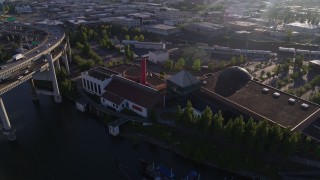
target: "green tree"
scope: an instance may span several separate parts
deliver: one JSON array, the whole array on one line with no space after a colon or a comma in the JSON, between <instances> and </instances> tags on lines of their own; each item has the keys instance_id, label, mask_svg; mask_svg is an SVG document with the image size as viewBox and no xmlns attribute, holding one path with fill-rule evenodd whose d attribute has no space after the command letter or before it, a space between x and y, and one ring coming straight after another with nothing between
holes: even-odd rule
<instances>
[{"instance_id":1,"label":"green tree","mask_svg":"<svg viewBox=\"0 0 320 180\"><path fill-rule=\"evenodd\" d=\"M172 60L168 60L166 61L165 61L163 65L164 65L164 68L168 70L172 70L173 68L174 63L173 62Z\"/></svg>"},{"instance_id":2,"label":"green tree","mask_svg":"<svg viewBox=\"0 0 320 180\"><path fill-rule=\"evenodd\" d=\"M200 129L204 131L202 132L205 132L206 133L211 126L212 124L213 114L211 108L207 106L203 113L202 114L200 120Z\"/></svg>"},{"instance_id":3,"label":"green tree","mask_svg":"<svg viewBox=\"0 0 320 180\"><path fill-rule=\"evenodd\" d=\"M183 69L185 65L185 60L182 58L180 58L175 65L175 70L179 71Z\"/></svg>"},{"instance_id":4,"label":"green tree","mask_svg":"<svg viewBox=\"0 0 320 180\"><path fill-rule=\"evenodd\" d=\"M256 126L257 126L252 117L250 117L246 124L244 136L244 142L248 149L250 149L254 147L256 135Z\"/></svg>"},{"instance_id":5,"label":"green tree","mask_svg":"<svg viewBox=\"0 0 320 180\"><path fill-rule=\"evenodd\" d=\"M179 104L176 110L176 117L175 115L176 119L176 122L181 122L182 121L183 113L183 112L180 105Z\"/></svg>"},{"instance_id":6,"label":"green tree","mask_svg":"<svg viewBox=\"0 0 320 180\"><path fill-rule=\"evenodd\" d=\"M82 52L85 56L89 56L90 51L91 53L91 48L89 44L87 43L85 43L83 47Z\"/></svg>"},{"instance_id":7,"label":"green tree","mask_svg":"<svg viewBox=\"0 0 320 180\"><path fill-rule=\"evenodd\" d=\"M196 71L200 71L201 69L201 63L200 59L197 59L193 62L192 69Z\"/></svg>"},{"instance_id":8,"label":"green tree","mask_svg":"<svg viewBox=\"0 0 320 180\"><path fill-rule=\"evenodd\" d=\"M229 119L228 123L225 125L224 130L224 134L229 140L233 140L233 125L234 127L233 122L233 120L231 119Z\"/></svg>"},{"instance_id":9,"label":"green tree","mask_svg":"<svg viewBox=\"0 0 320 180\"><path fill-rule=\"evenodd\" d=\"M134 40L137 41L139 41L139 37L136 35L135 37L134 35Z\"/></svg>"},{"instance_id":10,"label":"green tree","mask_svg":"<svg viewBox=\"0 0 320 180\"><path fill-rule=\"evenodd\" d=\"M257 123L256 138L256 146L258 150L260 150L264 149L265 144L266 144L265 142L267 138L269 129L269 126L266 120L261 120L263 121L259 121L258 125Z\"/></svg>"},{"instance_id":11,"label":"green tree","mask_svg":"<svg viewBox=\"0 0 320 180\"><path fill-rule=\"evenodd\" d=\"M233 125L233 134L234 134L233 136L236 143L240 144L242 143L243 135L244 137L245 127L245 121L244 123L243 118L244 117L240 116L236 118L235 119L233 123L234 127Z\"/></svg>"},{"instance_id":12,"label":"green tree","mask_svg":"<svg viewBox=\"0 0 320 180\"><path fill-rule=\"evenodd\" d=\"M145 37L141 34L138 39L140 42L143 42L145 38L143 38Z\"/></svg>"},{"instance_id":13,"label":"green tree","mask_svg":"<svg viewBox=\"0 0 320 180\"><path fill-rule=\"evenodd\" d=\"M125 35L125 40L130 40L130 36L129 35Z\"/></svg>"},{"instance_id":14,"label":"green tree","mask_svg":"<svg viewBox=\"0 0 320 180\"><path fill-rule=\"evenodd\" d=\"M280 146L280 144L282 137L282 131L281 127L277 124L273 124L270 128L268 135L267 142L267 149L271 152L275 152L277 151L279 146Z\"/></svg>"},{"instance_id":15,"label":"green tree","mask_svg":"<svg viewBox=\"0 0 320 180\"><path fill-rule=\"evenodd\" d=\"M186 124L192 124L196 123L194 121L193 109L190 99L189 101L188 99L187 104L184 110L183 117L184 121L186 121Z\"/></svg>"},{"instance_id":16,"label":"green tree","mask_svg":"<svg viewBox=\"0 0 320 180\"><path fill-rule=\"evenodd\" d=\"M221 134L221 133L223 129L223 125L224 119L220 110L214 115L213 120L213 124L212 129L213 127L213 133L217 135L217 134Z\"/></svg>"},{"instance_id":17,"label":"green tree","mask_svg":"<svg viewBox=\"0 0 320 180\"><path fill-rule=\"evenodd\" d=\"M87 42L88 40L87 34L85 32L81 32L80 35L80 39L79 39L82 44L83 42L83 44Z\"/></svg>"},{"instance_id":18,"label":"green tree","mask_svg":"<svg viewBox=\"0 0 320 180\"><path fill-rule=\"evenodd\" d=\"M236 65L237 63L236 57L234 55L231 59L231 65Z\"/></svg>"}]
</instances>

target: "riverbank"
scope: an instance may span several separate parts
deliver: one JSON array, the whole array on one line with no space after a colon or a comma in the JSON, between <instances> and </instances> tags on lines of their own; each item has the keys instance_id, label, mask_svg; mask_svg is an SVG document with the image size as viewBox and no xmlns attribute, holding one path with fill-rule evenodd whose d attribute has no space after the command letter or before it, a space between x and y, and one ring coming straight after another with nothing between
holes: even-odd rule
<instances>
[{"instance_id":1,"label":"riverbank","mask_svg":"<svg viewBox=\"0 0 320 180\"><path fill-rule=\"evenodd\" d=\"M232 172L226 169L223 169L217 166L212 163L207 161L201 162L197 162L193 159L182 152L181 151L170 144L168 143L166 143L158 139L151 137L149 137L143 134L139 133L135 133L123 132L125 133L120 133L120 136L124 138L130 139L134 141L134 143L138 143L137 140L138 138L139 142L143 142L151 144L157 146L161 148L172 152L188 160L198 163L202 165L208 166L208 167L222 170L222 171L234 173L234 176L230 177L230 178L234 179L232 178L240 179L238 178L245 179L249 179L258 177L261 179L267 179L263 177L258 175L254 175L253 173L241 172Z\"/></svg>"}]
</instances>

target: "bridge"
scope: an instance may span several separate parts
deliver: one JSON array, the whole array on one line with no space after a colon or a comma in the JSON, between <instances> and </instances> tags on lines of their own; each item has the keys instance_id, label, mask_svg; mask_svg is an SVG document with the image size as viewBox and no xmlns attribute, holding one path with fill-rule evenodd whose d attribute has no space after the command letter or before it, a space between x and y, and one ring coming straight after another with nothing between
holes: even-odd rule
<instances>
[{"instance_id":1,"label":"bridge","mask_svg":"<svg viewBox=\"0 0 320 180\"><path fill-rule=\"evenodd\" d=\"M62 102L57 81L55 69L60 69L60 59L64 60L63 61L68 74L69 72L69 63L68 59L71 60L71 55L66 53L68 48L70 53L70 46L63 29L57 26L47 26L43 25L35 26L29 26L18 24L8 24L0 27L0 36L10 35L25 35L23 36L31 35L30 31L33 30L44 32L45 36L39 44L26 52L21 54L25 57L21 60L16 60L12 59L0 65L1 66L0 75L0 115L2 122L3 128L1 129L2 133L6 136L9 141L13 141L16 139L15 130L11 125L1 96L7 92L23 83L29 81L32 87L32 98L37 101L37 94L44 94L53 96L56 103ZM53 92L43 90L39 90L35 88L33 80L42 77L40 76L45 73L49 74L53 87Z\"/></svg>"}]
</instances>

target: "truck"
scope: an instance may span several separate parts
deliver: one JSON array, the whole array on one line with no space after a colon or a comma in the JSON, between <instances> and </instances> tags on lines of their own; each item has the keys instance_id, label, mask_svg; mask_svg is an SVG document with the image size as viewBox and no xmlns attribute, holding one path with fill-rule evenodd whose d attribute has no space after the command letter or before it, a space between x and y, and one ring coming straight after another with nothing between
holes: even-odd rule
<instances>
[{"instance_id":1,"label":"truck","mask_svg":"<svg viewBox=\"0 0 320 180\"><path fill-rule=\"evenodd\" d=\"M24 56L21 54L17 54L13 56L12 55L13 60L17 60L15 61L19 60L23 60Z\"/></svg>"}]
</instances>

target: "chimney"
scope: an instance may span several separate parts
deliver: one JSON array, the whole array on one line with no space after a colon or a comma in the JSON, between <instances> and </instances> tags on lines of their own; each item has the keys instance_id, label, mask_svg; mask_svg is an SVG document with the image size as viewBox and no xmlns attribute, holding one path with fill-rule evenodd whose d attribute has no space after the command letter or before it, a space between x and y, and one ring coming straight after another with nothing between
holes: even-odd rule
<instances>
[{"instance_id":1,"label":"chimney","mask_svg":"<svg viewBox=\"0 0 320 180\"><path fill-rule=\"evenodd\" d=\"M147 85L146 74L146 58L142 58L140 64L141 62L140 66L141 70L141 76L140 83L144 85Z\"/></svg>"}]
</instances>

